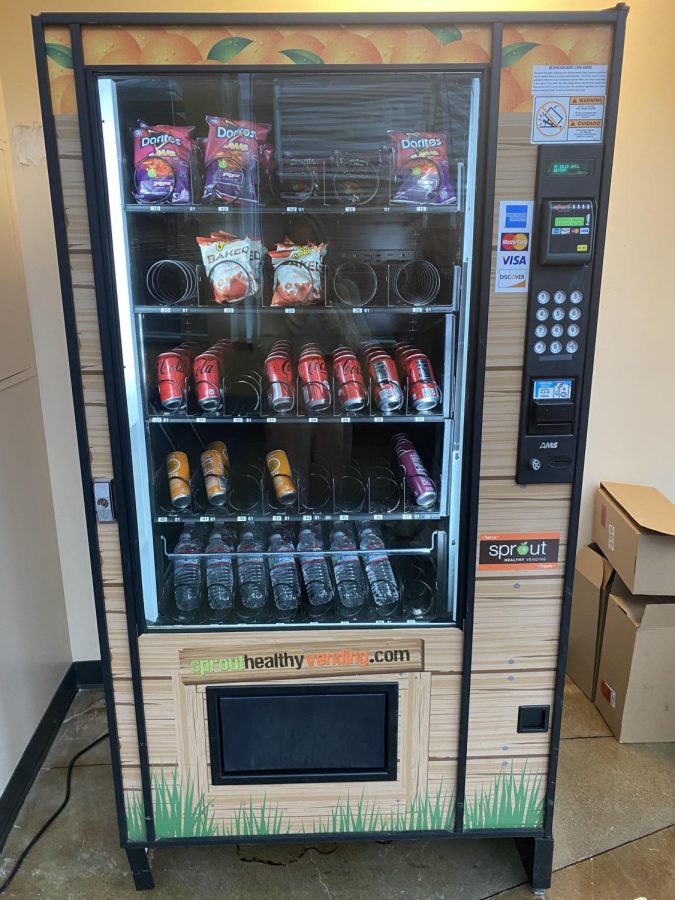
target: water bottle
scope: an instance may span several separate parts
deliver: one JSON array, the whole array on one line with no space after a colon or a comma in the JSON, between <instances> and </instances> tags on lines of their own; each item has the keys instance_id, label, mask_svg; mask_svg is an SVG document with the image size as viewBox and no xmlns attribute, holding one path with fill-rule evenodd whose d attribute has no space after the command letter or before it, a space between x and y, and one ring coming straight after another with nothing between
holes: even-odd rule
<instances>
[{"instance_id":1,"label":"water bottle","mask_svg":"<svg viewBox=\"0 0 675 900\"><path fill-rule=\"evenodd\" d=\"M211 609L222 615L228 614L233 609L234 579L232 556L219 556L214 558L208 558L206 562L206 577L208 604ZM227 528L221 529L213 528L206 550L207 554L229 554L233 552L235 543L235 536L233 531Z\"/></svg>"},{"instance_id":2,"label":"water bottle","mask_svg":"<svg viewBox=\"0 0 675 900\"><path fill-rule=\"evenodd\" d=\"M203 552L203 540L200 531L187 526L181 533L174 550L176 554L187 554L174 561L174 586L176 607L184 614L194 614L198 609L202 587L202 558L190 556Z\"/></svg>"},{"instance_id":3,"label":"water bottle","mask_svg":"<svg viewBox=\"0 0 675 900\"><path fill-rule=\"evenodd\" d=\"M355 618L363 609L366 598L366 589L359 557L353 552L356 548L352 526L347 523L340 523L335 525L331 533L330 550L336 551L332 557L333 567L337 589L338 609L339 615L348 619Z\"/></svg>"},{"instance_id":4,"label":"water bottle","mask_svg":"<svg viewBox=\"0 0 675 900\"><path fill-rule=\"evenodd\" d=\"M310 617L316 618L326 613L329 609L333 600L333 588L329 569L325 556L318 555L309 557L301 557L300 562L302 574L307 594ZM321 534L321 528L319 524L303 525L299 533L298 546L298 551L317 553L324 549Z\"/></svg>"},{"instance_id":5,"label":"water bottle","mask_svg":"<svg viewBox=\"0 0 675 900\"><path fill-rule=\"evenodd\" d=\"M297 611L300 599L300 585L296 560L293 556L285 555L289 551L294 552L292 533L288 527L277 527L271 532L269 547L269 551L279 555L270 556L270 577L272 584L273 601L278 620L282 621L292 619Z\"/></svg>"},{"instance_id":6,"label":"water bottle","mask_svg":"<svg viewBox=\"0 0 675 900\"><path fill-rule=\"evenodd\" d=\"M238 584L239 590L238 595L237 612L240 618L250 621L257 618L264 612L267 598L267 573L264 556L252 556L238 559L237 568ZM258 529L253 527L245 527L240 536L240 542L237 549L241 553L259 553L263 551L263 543L261 535Z\"/></svg>"},{"instance_id":7,"label":"water bottle","mask_svg":"<svg viewBox=\"0 0 675 900\"><path fill-rule=\"evenodd\" d=\"M369 554L364 557L364 565L374 604L376 616L380 618L390 616L395 610L399 602L400 596L396 579L388 557L385 552ZM380 530L376 525L369 523L360 523L358 527L359 539L359 546L361 550L385 550L385 545Z\"/></svg>"}]
</instances>

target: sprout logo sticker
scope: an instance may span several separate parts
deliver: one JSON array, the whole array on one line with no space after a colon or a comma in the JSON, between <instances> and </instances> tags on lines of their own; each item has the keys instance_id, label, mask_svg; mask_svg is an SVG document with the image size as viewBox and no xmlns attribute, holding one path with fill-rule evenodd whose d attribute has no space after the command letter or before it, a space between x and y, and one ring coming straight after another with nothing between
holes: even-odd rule
<instances>
[{"instance_id":1,"label":"sprout logo sticker","mask_svg":"<svg viewBox=\"0 0 675 900\"><path fill-rule=\"evenodd\" d=\"M478 569L511 569L554 568L558 566L560 538L560 533L505 533L501 534L480 534Z\"/></svg>"}]
</instances>

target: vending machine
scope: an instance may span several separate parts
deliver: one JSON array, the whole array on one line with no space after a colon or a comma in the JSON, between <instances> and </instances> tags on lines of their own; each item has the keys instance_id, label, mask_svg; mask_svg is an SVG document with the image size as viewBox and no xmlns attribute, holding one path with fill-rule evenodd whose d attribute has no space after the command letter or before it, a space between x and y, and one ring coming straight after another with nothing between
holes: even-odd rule
<instances>
[{"instance_id":1,"label":"vending machine","mask_svg":"<svg viewBox=\"0 0 675 900\"><path fill-rule=\"evenodd\" d=\"M168 844L492 836L516 838L535 893L550 885L553 812L568 622L626 8L598 12L485 15L41 15L33 23L107 701L120 833L138 889L153 887L147 849Z\"/></svg>"}]
</instances>

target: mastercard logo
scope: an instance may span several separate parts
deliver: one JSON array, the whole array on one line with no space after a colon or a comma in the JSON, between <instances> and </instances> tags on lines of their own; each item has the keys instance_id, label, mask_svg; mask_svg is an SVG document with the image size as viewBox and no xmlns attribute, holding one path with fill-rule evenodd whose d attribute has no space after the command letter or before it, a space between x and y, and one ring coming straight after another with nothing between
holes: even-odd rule
<instances>
[{"instance_id":1,"label":"mastercard logo","mask_svg":"<svg viewBox=\"0 0 675 900\"><path fill-rule=\"evenodd\" d=\"M521 233L503 233L501 237L501 250L504 251L508 250L513 251L523 251L527 249L529 244L529 235L526 233L519 232Z\"/></svg>"}]
</instances>

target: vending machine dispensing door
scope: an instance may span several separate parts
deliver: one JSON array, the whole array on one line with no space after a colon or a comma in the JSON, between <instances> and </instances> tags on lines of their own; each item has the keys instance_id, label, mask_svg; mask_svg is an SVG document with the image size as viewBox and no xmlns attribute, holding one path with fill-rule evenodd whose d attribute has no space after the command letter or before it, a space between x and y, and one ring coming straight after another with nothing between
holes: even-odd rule
<instances>
[{"instance_id":1,"label":"vending machine dispensing door","mask_svg":"<svg viewBox=\"0 0 675 900\"><path fill-rule=\"evenodd\" d=\"M596 218L602 159L602 145L540 146L537 172L535 232L539 250L534 256L528 305L516 481L521 484L573 482L580 417L580 397L587 337L587 328L593 271Z\"/></svg>"}]
</instances>

